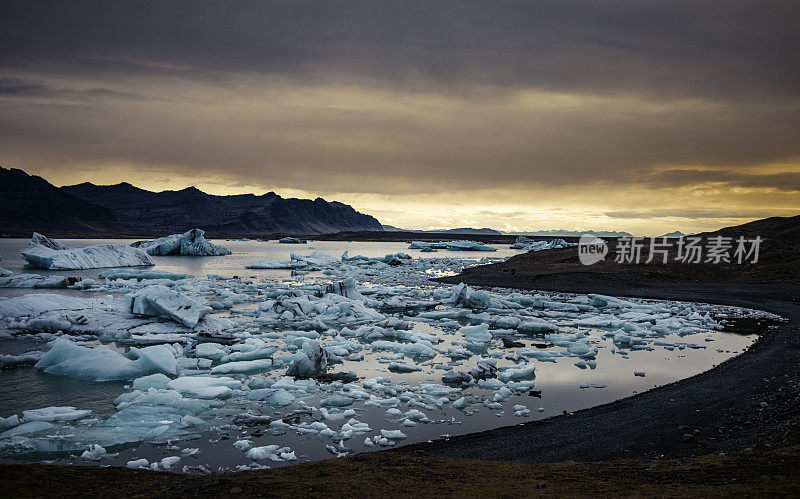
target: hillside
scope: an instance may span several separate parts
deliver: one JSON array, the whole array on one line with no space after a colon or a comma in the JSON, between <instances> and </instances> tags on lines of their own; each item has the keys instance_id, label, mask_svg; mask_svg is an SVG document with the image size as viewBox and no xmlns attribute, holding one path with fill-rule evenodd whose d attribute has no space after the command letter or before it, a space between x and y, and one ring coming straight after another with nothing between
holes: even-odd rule
<instances>
[{"instance_id":1,"label":"hillside","mask_svg":"<svg viewBox=\"0 0 800 499\"><path fill-rule=\"evenodd\" d=\"M382 231L381 225L374 217L358 212L348 205L319 198L313 200L292 198L286 199L272 192L259 196L248 194L225 196L210 195L192 187L177 191L150 192L127 183L103 186L85 183L58 188L38 176L31 176L21 170L0 168L0 229L9 233L16 231L52 231L79 234L165 234L180 233L198 226L210 233L233 235L259 235L281 233L318 235L343 231Z\"/></svg>"},{"instance_id":2,"label":"hillside","mask_svg":"<svg viewBox=\"0 0 800 499\"><path fill-rule=\"evenodd\" d=\"M106 208L79 198L61 190L40 177L29 175L20 169L7 169L0 166L0 228L10 230L35 230L42 231L57 230L99 232L110 232L123 230L112 211Z\"/></svg>"}]
</instances>

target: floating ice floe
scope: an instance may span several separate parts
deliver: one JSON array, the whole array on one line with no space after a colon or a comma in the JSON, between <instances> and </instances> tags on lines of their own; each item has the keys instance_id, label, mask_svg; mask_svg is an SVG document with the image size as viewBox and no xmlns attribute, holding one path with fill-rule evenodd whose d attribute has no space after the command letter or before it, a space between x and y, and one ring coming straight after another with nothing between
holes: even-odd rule
<instances>
[{"instance_id":1,"label":"floating ice floe","mask_svg":"<svg viewBox=\"0 0 800 499\"><path fill-rule=\"evenodd\" d=\"M0 277L0 288L21 288L44 289L63 289L74 286L85 287L80 284L83 280L81 277L65 276L58 276L35 274L14 274L4 277ZM93 280L87 280L93 283Z\"/></svg>"},{"instance_id":2,"label":"floating ice floe","mask_svg":"<svg viewBox=\"0 0 800 499\"><path fill-rule=\"evenodd\" d=\"M130 354L134 359L128 357L105 346L94 348L88 348L78 345L66 340L61 339L56 341L51 349L36 363L36 367L41 369L50 374L56 374L89 381L127 380L158 372L176 375L176 359L170 350L163 345L147 347L140 349L132 349Z\"/></svg>"},{"instance_id":3,"label":"floating ice floe","mask_svg":"<svg viewBox=\"0 0 800 499\"><path fill-rule=\"evenodd\" d=\"M38 233L34 233L31 242L25 249L21 250L22 257L27 261L30 267L57 270L69 270L111 267L145 266L154 264L152 258L143 250L122 244L102 244L76 248L69 247Z\"/></svg>"},{"instance_id":4,"label":"floating ice floe","mask_svg":"<svg viewBox=\"0 0 800 499\"><path fill-rule=\"evenodd\" d=\"M308 242L307 241L299 239L300 238L290 237L286 237L279 239L278 242L284 244L305 244Z\"/></svg>"},{"instance_id":5,"label":"floating ice floe","mask_svg":"<svg viewBox=\"0 0 800 499\"><path fill-rule=\"evenodd\" d=\"M204 318L195 329L189 328L181 322L166 321L158 317L140 317L132 315L124 300L119 298L82 298L53 294L28 294L23 296L8 298L0 298L0 330L28 332L51 333L61 331L73 334L90 334L116 340L134 337L147 337L169 335L193 335L206 331L213 333L222 330L228 330L234 325L228 319L217 317ZM182 315L181 310L175 313Z\"/></svg>"},{"instance_id":6,"label":"floating ice floe","mask_svg":"<svg viewBox=\"0 0 800 499\"><path fill-rule=\"evenodd\" d=\"M147 316L156 316L165 315L193 329L203 316L212 311L212 308L205 305L192 298L161 285L155 285L125 296L125 306L132 314Z\"/></svg>"},{"instance_id":7,"label":"floating ice floe","mask_svg":"<svg viewBox=\"0 0 800 499\"><path fill-rule=\"evenodd\" d=\"M455 241L450 241L446 243L446 249L453 251L496 251L497 249L480 242L465 240L457 240Z\"/></svg>"},{"instance_id":8,"label":"floating ice floe","mask_svg":"<svg viewBox=\"0 0 800 499\"><path fill-rule=\"evenodd\" d=\"M548 241L544 240L537 241L520 235L510 247L512 249L521 249L530 252L536 252L544 250L557 249L577 246L577 243L567 243L564 239L556 238Z\"/></svg>"},{"instance_id":9,"label":"floating ice floe","mask_svg":"<svg viewBox=\"0 0 800 499\"><path fill-rule=\"evenodd\" d=\"M151 241L139 241L131 245L140 248L150 255L171 256L220 256L232 254L230 250L224 247L211 243L205 239L203 230L194 228L182 234L176 234L164 237Z\"/></svg>"},{"instance_id":10,"label":"floating ice floe","mask_svg":"<svg viewBox=\"0 0 800 499\"><path fill-rule=\"evenodd\" d=\"M340 261L332 255L320 252L314 252L309 255L291 254L289 261L279 261L263 260L247 265L246 268L251 269L297 269L321 267L327 267Z\"/></svg>"},{"instance_id":11,"label":"floating ice floe","mask_svg":"<svg viewBox=\"0 0 800 499\"><path fill-rule=\"evenodd\" d=\"M176 273L165 271L149 269L112 269L101 271L97 276L102 279L115 280L119 279L123 280L134 279L138 281L162 279L171 280L181 280L191 277L190 275L181 273Z\"/></svg>"}]
</instances>

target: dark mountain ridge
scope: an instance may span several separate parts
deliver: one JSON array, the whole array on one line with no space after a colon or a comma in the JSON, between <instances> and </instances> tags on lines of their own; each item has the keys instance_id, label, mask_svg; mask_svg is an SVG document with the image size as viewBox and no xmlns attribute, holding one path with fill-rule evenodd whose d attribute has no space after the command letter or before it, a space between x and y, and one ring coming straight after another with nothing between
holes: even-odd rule
<instances>
[{"instance_id":1,"label":"dark mountain ridge","mask_svg":"<svg viewBox=\"0 0 800 499\"><path fill-rule=\"evenodd\" d=\"M176 191L154 192L142 189L125 182L113 185L96 185L88 182L59 188L40 178L15 169L8 170L0 167L0 192L4 209L0 215L0 229L21 230L46 230L141 234L167 234L184 232L197 226L210 233L244 235L286 233L315 235L344 231L382 231L382 226L374 217L358 212L348 205L317 198L313 200L282 197L272 192L258 196L251 194L224 196L211 195L192 187Z\"/></svg>"},{"instance_id":2,"label":"dark mountain ridge","mask_svg":"<svg viewBox=\"0 0 800 499\"><path fill-rule=\"evenodd\" d=\"M0 228L14 230L37 230L42 231L57 230L97 232L112 232L124 230L117 221L112 210L73 196L57 188L41 177L30 175L19 169L7 169L0 166Z\"/></svg>"}]
</instances>

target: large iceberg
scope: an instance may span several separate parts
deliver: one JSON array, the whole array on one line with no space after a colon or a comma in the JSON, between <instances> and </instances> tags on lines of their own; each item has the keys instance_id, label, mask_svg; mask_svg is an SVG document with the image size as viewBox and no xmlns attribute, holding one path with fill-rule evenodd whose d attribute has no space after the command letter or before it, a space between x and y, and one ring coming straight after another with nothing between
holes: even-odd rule
<instances>
[{"instance_id":1,"label":"large iceberg","mask_svg":"<svg viewBox=\"0 0 800 499\"><path fill-rule=\"evenodd\" d=\"M25 249L21 250L22 257L27 261L30 267L57 270L69 270L111 267L123 267L153 265L153 260L145 251L122 244L101 244L77 248L69 247L38 233L34 233L31 242Z\"/></svg>"},{"instance_id":2,"label":"large iceberg","mask_svg":"<svg viewBox=\"0 0 800 499\"><path fill-rule=\"evenodd\" d=\"M139 241L131 245L142 249L150 255L169 256L220 256L232 254L230 250L224 247L211 243L204 238L205 231L194 228L182 234L176 234L156 239L152 241Z\"/></svg>"}]
</instances>

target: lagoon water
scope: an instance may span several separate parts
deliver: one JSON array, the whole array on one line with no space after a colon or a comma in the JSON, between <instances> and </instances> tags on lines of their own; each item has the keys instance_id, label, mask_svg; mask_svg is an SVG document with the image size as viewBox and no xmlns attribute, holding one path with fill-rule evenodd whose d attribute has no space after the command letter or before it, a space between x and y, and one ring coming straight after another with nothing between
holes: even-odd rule
<instances>
[{"instance_id":1,"label":"lagoon water","mask_svg":"<svg viewBox=\"0 0 800 499\"><path fill-rule=\"evenodd\" d=\"M397 441L396 446L525 422L609 402L699 373L745 350L756 338L755 332L733 333L700 328L690 334L663 334L657 339L664 344L694 345L686 348L667 348L651 343L648 349L621 350L607 334L610 328L576 325L576 314L546 309L542 316L559 325L561 334L585 333L596 350L596 368L575 366L580 358L566 355L553 362L536 362L535 392L521 391L498 399L497 389L469 387L440 405L416 391L414 396L398 405L403 413L416 408L426 414L425 422L385 412L389 406L371 406L358 401L341 409L329 408L326 415L320 411L322 398L341 392L341 384L323 384L286 407L274 407L233 396L200 415L206 425L167 436L109 447L117 456L102 459L101 464L122 465L138 457L153 462L169 456L181 456L182 449L195 448L200 452L182 458L172 471L199 472L244 469L259 466L280 466L297 462L262 460L257 464L232 443L246 438L255 447L275 444L292 448L299 461L329 458L339 453L362 452L380 449L381 445L364 446L363 439L380 434L380 430L400 430L408 437ZM217 257L154 257L156 270L190 274L202 280L208 273L273 285L295 281L309 283L336 280L336 276L317 271L295 276L288 270L250 270L244 266L259 260L287 260L290 253L324 252L338 257L346 251L372 258L403 251L415 259L440 259L444 257L466 259L461 265L474 265L484 258L506 258L520 252L501 245L496 252L420 252L403 243L313 241L303 246L254 241L212 241L232 249L233 255ZM101 421L116 414L114 399L130 390L128 382L95 383L44 373L29 365L0 371L0 416L5 417L27 410L51 406L70 406L90 410ZM391 378L392 387L381 393L387 397L402 395L405 388L441 383L442 374L452 368L468 371L480 355L495 358L499 366L513 365L512 350L504 350L496 343L468 346L475 356L465 361L452 361L443 353L451 346L464 345L464 336L452 321L419 320L411 313L401 317L412 324L414 331L437 336L439 354L433 358L405 358L399 361L422 368L412 373L389 373L384 351L372 350L365 344L363 360L346 360L334 367L337 372L353 370L360 378L356 383L378 376ZM17 442L0 441L0 461L42 461L81 464L98 463L80 459L81 451L37 452ZM97 279L98 270L76 271L26 270L18 252L28 241L20 239L0 239L0 267L16 272L56 273ZM351 417L368 424L372 430L344 439L297 431L296 425L320 420L337 433ZM12 339L0 340L0 354L12 355L49 348L37 335L19 334ZM295 427L281 428L233 424L234 417L242 412L286 420ZM13 297L31 293L60 293L84 297L97 297L95 291L0 289L0 297ZM427 282L428 275L458 270L451 261L450 266L434 266L419 273L417 287L429 293L443 286ZM360 286L391 284L391 274L379 271L359 274ZM727 308L699 306L698 311L717 314L722 320L735 312ZM514 338L528 347L545 341L543 335L519 335ZM79 246L104 242L131 243L127 240L62 240L66 245ZM462 394L472 402L467 411L455 409L451 403ZM548 294L554 302L570 303L574 295ZM69 434L69 428L61 428L42 438L56 439ZM258 375L281 377L286 367ZM119 296L124 289L106 289L101 295ZM522 406L531 411L515 415L515 406ZM124 352L126 345L113 343L112 347ZM356 416L344 416L345 409L354 409ZM337 334L335 328L320 339ZM674 304L661 303L666 307L682 308ZM227 309L220 314L236 316ZM495 290L499 297L508 291Z\"/></svg>"}]
</instances>

